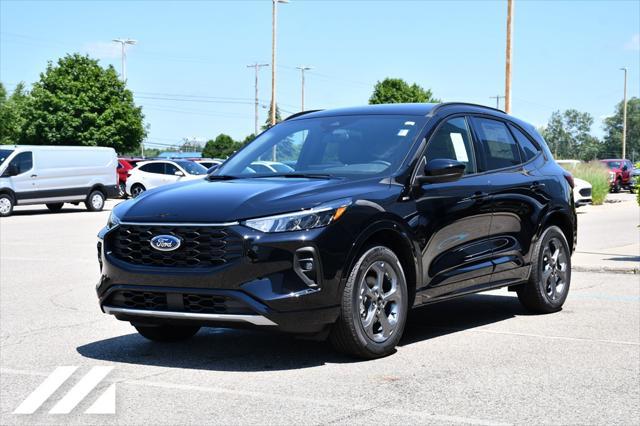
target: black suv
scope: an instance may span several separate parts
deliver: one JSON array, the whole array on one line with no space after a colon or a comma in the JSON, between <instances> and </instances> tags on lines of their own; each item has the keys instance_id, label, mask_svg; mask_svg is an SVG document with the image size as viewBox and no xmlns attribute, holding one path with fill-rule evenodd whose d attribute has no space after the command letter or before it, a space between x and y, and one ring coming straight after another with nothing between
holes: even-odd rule
<instances>
[{"instance_id":1,"label":"black suv","mask_svg":"<svg viewBox=\"0 0 640 426\"><path fill-rule=\"evenodd\" d=\"M369 359L390 354L401 338L410 308L507 285L529 310L543 314L560 310L567 296L571 277L571 255L576 243L576 218L572 194L572 177L555 163L545 142L532 126L492 108L460 103L382 105L299 113L266 131L204 179L159 187L115 207L105 228L100 231L98 247L101 270L97 291L102 310L134 325L140 334L152 340L167 341L190 338L203 326L224 327L253 326L331 340L339 350Z\"/></svg>"}]
</instances>

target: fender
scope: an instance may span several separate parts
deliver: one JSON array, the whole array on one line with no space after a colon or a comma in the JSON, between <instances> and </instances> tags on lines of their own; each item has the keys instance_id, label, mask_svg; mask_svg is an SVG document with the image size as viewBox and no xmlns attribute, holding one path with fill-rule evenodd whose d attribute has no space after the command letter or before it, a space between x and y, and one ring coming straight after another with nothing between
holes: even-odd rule
<instances>
[{"instance_id":1,"label":"fender","mask_svg":"<svg viewBox=\"0 0 640 426\"><path fill-rule=\"evenodd\" d=\"M8 187L4 187L6 188L0 188L0 194L7 194L12 198L14 203L15 203L17 199L16 196L15 192L10 188Z\"/></svg>"}]
</instances>

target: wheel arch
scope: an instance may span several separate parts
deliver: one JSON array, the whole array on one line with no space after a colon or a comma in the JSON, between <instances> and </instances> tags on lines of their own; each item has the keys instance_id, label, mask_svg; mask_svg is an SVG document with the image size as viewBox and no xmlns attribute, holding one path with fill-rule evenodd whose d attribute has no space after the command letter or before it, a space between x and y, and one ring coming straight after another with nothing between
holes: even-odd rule
<instances>
[{"instance_id":1,"label":"wheel arch","mask_svg":"<svg viewBox=\"0 0 640 426\"><path fill-rule=\"evenodd\" d=\"M11 197L14 204L16 203L17 199L15 192L12 189L8 188L1 188L0 190L0 194L5 194L10 196Z\"/></svg>"},{"instance_id":2,"label":"wheel arch","mask_svg":"<svg viewBox=\"0 0 640 426\"><path fill-rule=\"evenodd\" d=\"M574 221L572 221L570 215L565 212L558 210L550 212L546 215L537 234L537 238L540 238L545 229L551 226L556 226L560 228L566 239L572 254L575 249L577 235L577 228Z\"/></svg>"},{"instance_id":3,"label":"wheel arch","mask_svg":"<svg viewBox=\"0 0 640 426\"><path fill-rule=\"evenodd\" d=\"M106 200L108 198L108 194L103 184L94 184L90 189L87 194L87 197L89 197L91 193L95 191L96 190L100 191L104 196Z\"/></svg>"}]
</instances>

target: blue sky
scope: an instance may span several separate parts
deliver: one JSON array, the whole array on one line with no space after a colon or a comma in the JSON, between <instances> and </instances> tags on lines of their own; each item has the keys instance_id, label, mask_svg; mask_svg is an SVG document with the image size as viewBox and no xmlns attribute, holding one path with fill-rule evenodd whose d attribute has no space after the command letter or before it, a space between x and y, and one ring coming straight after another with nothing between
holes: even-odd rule
<instances>
[{"instance_id":1,"label":"blue sky","mask_svg":"<svg viewBox=\"0 0 640 426\"><path fill-rule=\"evenodd\" d=\"M126 36L140 41L128 51L127 71L128 83L144 111L149 128L148 146L174 143L185 137L211 138L222 132L241 138L253 131L253 71L245 66L255 61L270 63L271 35L271 1L35 1L0 0L0 80L11 90L18 81L35 82L48 61L72 52L83 52L100 59L102 65L112 64L120 71L119 49L110 39ZM306 75L306 109L327 108L366 104L375 82L391 75L429 88L441 99L496 105L490 96L503 95L506 1L317 1L293 0L279 7L278 80L278 103L283 111L294 112L300 109L300 74L294 67L304 64L315 68ZM640 96L640 1L535 1L515 0L512 113L534 124L544 125L554 110L572 108L591 113L595 117L594 134L602 135L601 121L622 97L622 66L629 67L628 96ZM270 98L270 69L265 67L261 73L260 101L267 106ZM169 95L191 95L188 102ZM265 121L268 110L261 108L260 122Z\"/></svg>"}]
</instances>

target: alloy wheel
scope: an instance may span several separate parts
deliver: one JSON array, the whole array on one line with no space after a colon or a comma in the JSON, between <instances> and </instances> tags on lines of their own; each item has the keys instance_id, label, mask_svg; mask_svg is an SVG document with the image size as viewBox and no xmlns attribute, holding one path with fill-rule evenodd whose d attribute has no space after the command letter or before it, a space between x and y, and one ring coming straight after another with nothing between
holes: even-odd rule
<instances>
[{"instance_id":1,"label":"alloy wheel","mask_svg":"<svg viewBox=\"0 0 640 426\"><path fill-rule=\"evenodd\" d=\"M402 288L398 283L398 274L389 263L384 261L376 261L368 267L360 280L358 293L359 297L358 310L361 324L367 336L372 340L378 343L386 341L396 330L401 313L402 305Z\"/></svg>"},{"instance_id":2,"label":"alloy wheel","mask_svg":"<svg viewBox=\"0 0 640 426\"><path fill-rule=\"evenodd\" d=\"M98 209L98 210L102 208L104 202L103 197L99 194L95 193L91 198L91 204L94 209Z\"/></svg>"},{"instance_id":3,"label":"alloy wheel","mask_svg":"<svg viewBox=\"0 0 640 426\"><path fill-rule=\"evenodd\" d=\"M542 283L547 296L549 300L554 301L562 298L567 287L567 275L568 269L567 254L563 245L558 238L553 237L547 242L543 250L542 257Z\"/></svg>"}]
</instances>

